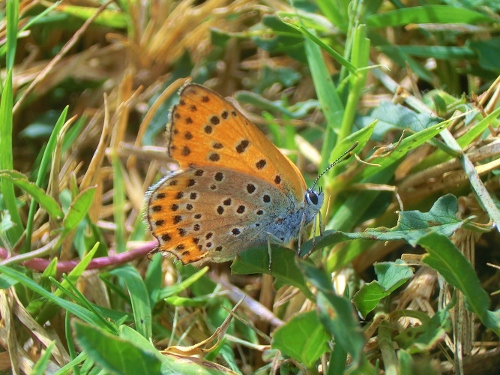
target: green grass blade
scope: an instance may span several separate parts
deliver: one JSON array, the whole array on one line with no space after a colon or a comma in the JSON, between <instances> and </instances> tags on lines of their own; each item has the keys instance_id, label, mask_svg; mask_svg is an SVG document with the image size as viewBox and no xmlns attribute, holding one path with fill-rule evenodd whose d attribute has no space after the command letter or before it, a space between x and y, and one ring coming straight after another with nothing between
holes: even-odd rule
<instances>
[{"instance_id":1,"label":"green grass blade","mask_svg":"<svg viewBox=\"0 0 500 375\"><path fill-rule=\"evenodd\" d=\"M115 237L116 245L116 250L119 254L126 251L125 209L125 202L126 198L124 177L121 163L116 155L112 155L113 177L113 190L114 188L113 201L114 221L116 225Z\"/></svg>"},{"instance_id":2,"label":"green grass blade","mask_svg":"<svg viewBox=\"0 0 500 375\"><path fill-rule=\"evenodd\" d=\"M472 10L450 6L442 5L431 5L427 6L412 7L395 10L370 16L366 19L367 26L372 27L384 27L405 26L409 24L415 24L436 23L441 24L454 23L467 24L490 23L498 23L499 21L478 12Z\"/></svg>"},{"instance_id":3,"label":"green grass blade","mask_svg":"<svg viewBox=\"0 0 500 375\"><path fill-rule=\"evenodd\" d=\"M17 46L17 40L19 13L19 0L6 0L6 13L7 27L6 31L7 37L6 47L7 45L6 56L6 68L9 72L14 66L16 52Z\"/></svg>"},{"instance_id":4,"label":"green grass blade","mask_svg":"<svg viewBox=\"0 0 500 375\"><path fill-rule=\"evenodd\" d=\"M418 240L418 244L422 246L427 250L428 254L423 258L423 262L429 265L441 274L449 284L460 290L466 298L466 305L468 309L476 314L485 326L489 328L500 337L500 320L497 313L489 311L490 299L486 291L481 287L481 283L474 269L464 256L448 238L438 233L430 233Z\"/></svg>"},{"instance_id":5,"label":"green grass blade","mask_svg":"<svg viewBox=\"0 0 500 375\"><path fill-rule=\"evenodd\" d=\"M0 148L3 152L0 152L0 169L5 170L13 170L12 136L13 116L12 110L13 110L12 72L8 70L6 79L1 98L0 107ZM0 184L4 203L11 217L11 221L15 224L6 233L12 247L21 237L24 229L22 221L18 211L17 202L12 182L5 179L1 179Z\"/></svg>"},{"instance_id":6,"label":"green grass blade","mask_svg":"<svg viewBox=\"0 0 500 375\"><path fill-rule=\"evenodd\" d=\"M20 283L34 292L73 314L75 316L93 325L101 327L105 329L109 327L103 325L102 321L97 317L86 309L76 304L55 296L51 292L46 290L34 281L25 275L11 268L0 265L0 272L5 274L10 277L15 279Z\"/></svg>"},{"instance_id":7,"label":"green grass blade","mask_svg":"<svg viewBox=\"0 0 500 375\"><path fill-rule=\"evenodd\" d=\"M35 184L29 181L27 177L19 172L6 170L0 170L0 178L3 180L7 180L11 182L19 188L23 190L31 196L34 202L37 202L54 220L61 220L65 214L57 202L42 189Z\"/></svg>"},{"instance_id":8,"label":"green grass blade","mask_svg":"<svg viewBox=\"0 0 500 375\"><path fill-rule=\"evenodd\" d=\"M62 112L52 132L46 147L44 151L38 172L36 179L37 186L43 188L45 184L47 172L51 164L52 158L60 132L65 122L69 107L67 105ZM33 221L36 210L36 200L31 200L26 229L26 244L24 248L24 252L28 252L31 248L31 238L33 227Z\"/></svg>"},{"instance_id":9,"label":"green grass blade","mask_svg":"<svg viewBox=\"0 0 500 375\"><path fill-rule=\"evenodd\" d=\"M136 269L129 265L127 265L110 271L110 274L117 276L123 279L125 282L129 291L136 329L141 335L147 339L152 338L152 319L150 301L148 292L143 280Z\"/></svg>"}]
</instances>

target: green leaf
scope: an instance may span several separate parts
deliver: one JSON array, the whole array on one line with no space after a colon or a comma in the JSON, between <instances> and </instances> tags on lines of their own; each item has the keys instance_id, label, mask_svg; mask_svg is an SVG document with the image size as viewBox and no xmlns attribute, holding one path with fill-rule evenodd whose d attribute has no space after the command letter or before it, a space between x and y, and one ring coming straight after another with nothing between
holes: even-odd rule
<instances>
[{"instance_id":1,"label":"green leaf","mask_svg":"<svg viewBox=\"0 0 500 375\"><path fill-rule=\"evenodd\" d=\"M403 26L414 23L420 24L425 23L436 23L440 24L453 23L473 24L484 23L498 23L495 19L486 16L481 13L467 9L442 5L428 5L430 6L410 7L369 16L366 20L367 26L372 27Z\"/></svg>"},{"instance_id":2,"label":"green leaf","mask_svg":"<svg viewBox=\"0 0 500 375\"><path fill-rule=\"evenodd\" d=\"M337 295L332 287L331 279L328 275L309 263L301 259L297 258L297 263L308 282L317 288L317 304L320 315L319 317L321 322L326 329L332 336L337 344L341 346L345 351L351 355L356 365L361 365L365 360L363 356L363 349L365 344L365 340L360 327L355 317L356 316L350 301L346 298Z\"/></svg>"},{"instance_id":3,"label":"green leaf","mask_svg":"<svg viewBox=\"0 0 500 375\"><path fill-rule=\"evenodd\" d=\"M477 58L477 55L472 48L465 47L445 46L437 46L415 45L410 46L398 45L384 45L377 47L377 50L383 53L389 53L398 51L411 56L423 57L427 58L431 57L437 59L452 60L457 59L461 60Z\"/></svg>"},{"instance_id":4,"label":"green leaf","mask_svg":"<svg viewBox=\"0 0 500 375\"><path fill-rule=\"evenodd\" d=\"M437 311L431 319L421 319L421 324L417 326L409 327L394 338L398 343L401 349L405 349L411 354L424 352L430 350L445 339L446 333L451 331L451 320L448 307L446 309Z\"/></svg>"},{"instance_id":5,"label":"green leaf","mask_svg":"<svg viewBox=\"0 0 500 375\"><path fill-rule=\"evenodd\" d=\"M200 270L193 275L179 283L171 286L166 287L160 290L156 290L153 294L152 298L155 303L159 301L174 295L178 294L193 284L198 280L204 275L206 274L209 269L208 267L204 267L204 268Z\"/></svg>"},{"instance_id":6,"label":"green leaf","mask_svg":"<svg viewBox=\"0 0 500 375\"><path fill-rule=\"evenodd\" d=\"M255 35L252 39L259 47L267 51L274 53L282 52L299 61L303 62L307 61L304 55L303 40L301 33L283 22L275 15L265 15L262 19L262 25L266 28L270 29L272 37L268 37L267 33L264 38L260 36L261 33Z\"/></svg>"},{"instance_id":7,"label":"green leaf","mask_svg":"<svg viewBox=\"0 0 500 375\"><path fill-rule=\"evenodd\" d=\"M78 195L73 201L70 206L67 214L63 222L64 227L67 232L72 230L77 227L80 222L82 221L90 208L92 204L96 189L95 187L89 187L78 194Z\"/></svg>"},{"instance_id":8,"label":"green leaf","mask_svg":"<svg viewBox=\"0 0 500 375\"><path fill-rule=\"evenodd\" d=\"M95 244L94 246L78 263L62 281L61 286L66 289L71 287L70 284L76 284L90 262L94 257L98 249L99 244ZM32 315L36 315L39 322L46 322L59 312L59 308L55 305L50 303L44 303L40 312L36 311L32 311ZM44 272L42 277L48 278L49 276L56 277L57 269L57 258L54 258ZM52 293L57 297L62 297L64 293L62 289L57 289Z\"/></svg>"},{"instance_id":9,"label":"green leaf","mask_svg":"<svg viewBox=\"0 0 500 375\"><path fill-rule=\"evenodd\" d=\"M214 297L207 296L203 297L194 297L186 298L188 297L171 296L173 297L169 297L165 298L165 302L174 306L194 307L207 305L206 304Z\"/></svg>"},{"instance_id":10,"label":"green leaf","mask_svg":"<svg viewBox=\"0 0 500 375\"><path fill-rule=\"evenodd\" d=\"M375 139L380 140L384 139L387 132L393 129L409 130L409 129L416 133L439 123L440 119L428 113L418 113L404 106L387 101L382 101L374 110L370 115L363 118L363 123L371 122L375 120L378 120L374 135Z\"/></svg>"},{"instance_id":11,"label":"green leaf","mask_svg":"<svg viewBox=\"0 0 500 375\"><path fill-rule=\"evenodd\" d=\"M380 300L386 297L412 277L413 273L411 269L401 260L397 260L395 263L389 262L379 263L375 265L375 270L378 280L364 285L355 295L353 301L361 314L364 318L370 312L379 304Z\"/></svg>"},{"instance_id":12,"label":"green leaf","mask_svg":"<svg viewBox=\"0 0 500 375\"><path fill-rule=\"evenodd\" d=\"M487 293L481 286L481 284L472 266L463 255L447 237L439 233L429 233L418 240L417 244L425 248L428 254L424 256L423 261L442 275L447 282L462 292L466 301L466 306L468 310L476 314L483 324L500 336L500 316L498 310L494 312L488 310L490 303L490 299Z\"/></svg>"},{"instance_id":13,"label":"green leaf","mask_svg":"<svg viewBox=\"0 0 500 375\"><path fill-rule=\"evenodd\" d=\"M129 23L128 15L120 11L107 9L103 11L98 15L94 21L94 23L100 25L112 28L118 28L125 29ZM88 19L92 17L96 12L98 8L91 7L87 7L68 5L59 5L56 9L62 12L68 14L86 21Z\"/></svg>"},{"instance_id":14,"label":"green leaf","mask_svg":"<svg viewBox=\"0 0 500 375\"><path fill-rule=\"evenodd\" d=\"M500 38L497 37L486 40L468 41L469 46L479 55L479 65L483 68L491 71L497 74L500 74L500 64L497 58L500 52Z\"/></svg>"},{"instance_id":15,"label":"green leaf","mask_svg":"<svg viewBox=\"0 0 500 375\"><path fill-rule=\"evenodd\" d=\"M63 218L64 214L58 203L42 189L38 187L35 183L30 182L26 176L19 172L15 171L1 170L0 173L0 178L5 179L11 181L15 185L29 194L33 199L37 201L40 205L52 218L56 220L60 220Z\"/></svg>"},{"instance_id":16,"label":"green leaf","mask_svg":"<svg viewBox=\"0 0 500 375\"><path fill-rule=\"evenodd\" d=\"M376 263L374 266L375 272L377 276L378 281L385 290L389 290L393 291L396 289L413 276L413 272L411 268L406 265L402 260L399 259L394 262L386 262Z\"/></svg>"},{"instance_id":17,"label":"green leaf","mask_svg":"<svg viewBox=\"0 0 500 375\"><path fill-rule=\"evenodd\" d=\"M3 83L3 88L0 100L0 151L0 169L5 170L13 170L12 138L13 122L13 101L12 78L12 71L10 68ZM4 179L0 179L0 189L4 204L11 218L11 220L15 225L11 226L6 235L12 247L20 239L23 234L24 227L21 219L13 186L11 182ZM18 2L9 1L7 4L7 11L12 22L7 22L7 33L11 35L7 39L8 54L7 59L7 65L10 65L10 60L14 61L15 51L10 51L13 47L15 50L17 29L13 29L17 24L18 6Z\"/></svg>"},{"instance_id":18,"label":"green leaf","mask_svg":"<svg viewBox=\"0 0 500 375\"><path fill-rule=\"evenodd\" d=\"M399 212L398 225L393 228L382 228L369 229L363 232L347 233L333 230L327 231L320 237L315 239L315 243L311 240L304 244L301 248L300 256L304 256L310 252L313 248L317 250L327 246L331 246L341 242L357 239L389 241L392 240L404 240L413 246L415 246L420 238L426 234L432 232L436 232L450 237L455 231L469 222L470 218L462 220L457 218L458 204L457 198L451 194L447 194L436 201L429 212L422 212L417 210ZM346 257L346 254L339 252L336 256L340 259Z\"/></svg>"},{"instance_id":19,"label":"green leaf","mask_svg":"<svg viewBox=\"0 0 500 375\"><path fill-rule=\"evenodd\" d=\"M47 373L48 365L49 365L52 351L55 345L55 341L52 341L47 347L46 349L35 365L32 370L31 375L42 375Z\"/></svg>"},{"instance_id":20,"label":"green leaf","mask_svg":"<svg viewBox=\"0 0 500 375\"><path fill-rule=\"evenodd\" d=\"M315 310L310 312L298 314L291 319L284 325L274 331L272 343L272 347L280 350L285 354L294 358L305 364L307 367L311 367L321 355L328 351L328 344L329 336L319 319Z\"/></svg>"},{"instance_id":21,"label":"green leaf","mask_svg":"<svg viewBox=\"0 0 500 375\"><path fill-rule=\"evenodd\" d=\"M304 279L295 262L296 255L292 250L275 245L271 245L271 252L272 261L271 268L271 274L276 278L277 288L281 285L291 285L296 287L303 292L306 297L313 300L314 296L311 292L306 284ZM269 269L270 265L267 246L263 246L248 249L239 254L231 266L232 272L236 274L253 274L270 273Z\"/></svg>"},{"instance_id":22,"label":"green leaf","mask_svg":"<svg viewBox=\"0 0 500 375\"><path fill-rule=\"evenodd\" d=\"M74 321L73 326L75 333L76 340L81 347L98 365L114 374L127 374L156 375L161 373L162 362L158 353L154 351L149 347L139 346L134 343L110 334L87 324L82 323L78 321Z\"/></svg>"},{"instance_id":23,"label":"green leaf","mask_svg":"<svg viewBox=\"0 0 500 375\"><path fill-rule=\"evenodd\" d=\"M15 280L48 300L56 304L82 320L96 326L109 329L112 327L112 323L104 324L101 319L86 309L76 304L55 296L54 294L47 290L25 275L11 268L0 265L0 272Z\"/></svg>"},{"instance_id":24,"label":"green leaf","mask_svg":"<svg viewBox=\"0 0 500 375\"><path fill-rule=\"evenodd\" d=\"M146 338L149 339L152 337L152 316L149 295L146 287L142 278L136 269L130 265L126 265L110 271L110 274L117 276L123 279L125 282L129 291L134 318L137 331Z\"/></svg>"}]
</instances>

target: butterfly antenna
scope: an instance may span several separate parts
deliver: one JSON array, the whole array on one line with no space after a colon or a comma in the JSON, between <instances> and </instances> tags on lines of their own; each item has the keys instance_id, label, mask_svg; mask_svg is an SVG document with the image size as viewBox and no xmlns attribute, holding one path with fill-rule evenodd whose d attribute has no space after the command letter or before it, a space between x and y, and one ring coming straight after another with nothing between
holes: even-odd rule
<instances>
[{"instance_id":1,"label":"butterfly antenna","mask_svg":"<svg viewBox=\"0 0 500 375\"><path fill-rule=\"evenodd\" d=\"M317 178L314 181L311 187L311 191L315 186L321 177L327 173L331 168L345 160L349 159L352 155L352 151L357 147L358 143L357 141L346 151L336 160L329 165L327 167L323 172L319 174Z\"/></svg>"}]
</instances>

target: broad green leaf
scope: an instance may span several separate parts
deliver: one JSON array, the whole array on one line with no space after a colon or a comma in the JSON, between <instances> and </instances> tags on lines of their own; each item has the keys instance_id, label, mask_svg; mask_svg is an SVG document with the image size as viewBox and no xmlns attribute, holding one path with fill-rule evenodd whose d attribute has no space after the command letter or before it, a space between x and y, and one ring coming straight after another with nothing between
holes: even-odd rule
<instances>
[{"instance_id":1,"label":"broad green leaf","mask_svg":"<svg viewBox=\"0 0 500 375\"><path fill-rule=\"evenodd\" d=\"M470 222L470 218L462 220L458 219L456 215L458 208L457 198L453 194L448 194L443 197L439 198L428 212L414 211L403 211L399 213L398 225L393 228L380 228L368 229L363 232L358 232L350 233L333 230L329 230L323 233L323 235L307 242L300 248L300 256L303 257L314 249L315 251L327 246L332 246L338 243L357 239L386 241L403 240L414 246L421 237L430 232L436 232L446 236L450 236L458 229ZM347 248L338 250L332 257L336 259L333 263L340 264L346 264L353 260L352 255L345 252L350 250ZM360 248L360 252L356 252L355 256L360 255L364 248ZM358 246L362 246L361 242Z\"/></svg>"},{"instance_id":2,"label":"broad green leaf","mask_svg":"<svg viewBox=\"0 0 500 375\"><path fill-rule=\"evenodd\" d=\"M364 123L378 120L376 128L374 132L374 137L379 140L384 139L386 133L393 129L397 129L410 130L416 133L439 123L442 120L428 113L418 113L404 106L387 101L382 101L373 111L369 116L365 116L363 120Z\"/></svg>"},{"instance_id":3,"label":"broad green leaf","mask_svg":"<svg viewBox=\"0 0 500 375\"><path fill-rule=\"evenodd\" d=\"M139 346L133 342L117 337L90 325L82 323L78 321L74 321L73 325L76 340L85 353L91 358L101 367L115 374L127 374L156 375L161 373L162 361L158 352L154 351L149 347Z\"/></svg>"},{"instance_id":4,"label":"broad green leaf","mask_svg":"<svg viewBox=\"0 0 500 375\"><path fill-rule=\"evenodd\" d=\"M408 265L399 259L394 262L386 262L376 263L374 266L378 281L383 288L388 291L393 291L396 289L413 276L413 272L411 268L407 266Z\"/></svg>"},{"instance_id":5,"label":"broad green leaf","mask_svg":"<svg viewBox=\"0 0 500 375\"><path fill-rule=\"evenodd\" d=\"M323 354L328 351L328 347L327 343L329 339L329 335L323 326L320 322L316 311L310 311L310 312L298 314L291 319L284 325L274 331L272 343L272 347L281 351L285 354L294 358L305 364L307 367L311 367L319 358Z\"/></svg>"},{"instance_id":6,"label":"broad green leaf","mask_svg":"<svg viewBox=\"0 0 500 375\"><path fill-rule=\"evenodd\" d=\"M291 285L296 287L304 293L309 299L314 299L313 295L306 284L304 279L295 262L296 255L292 250L274 245L271 245L271 253L272 261L270 266L267 246L251 248L244 251L237 256L231 267L232 272L236 274L253 274L270 273L269 269L271 266L271 274L276 278L277 288L281 285Z\"/></svg>"},{"instance_id":7,"label":"broad green leaf","mask_svg":"<svg viewBox=\"0 0 500 375\"><path fill-rule=\"evenodd\" d=\"M394 263L385 262L376 264L375 269L378 280L364 285L354 296L353 300L361 315L364 317L376 307L380 302L380 300L390 295L393 291L410 279L413 273L409 267L405 263L399 260Z\"/></svg>"},{"instance_id":8,"label":"broad green leaf","mask_svg":"<svg viewBox=\"0 0 500 375\"><path fill-rule=\"evenodd\" d=\"M496 37L497 38L493 38L485 40L480 40L468 41L469 46L479 55L479 65L483 68L491 71L497 74L500 74L500 65L498 59L496 58L500 52L500 38Z\"/></svg>"},{"instance_id":9,"label":"broad green leaf","mask_svg":"<svg viewBox=\"0 0 500 375\"><path fill-rule=\"evenodd\" d=\"M301 259L297 259L297 263L308 282L317 288L317 302L319 313L319 317L322 324L335 340L336 344L341 346L353 359L356 365L361 365L365 360L363 356L363 349L365 344L365 340L360 327L355 317L356 316L351 303L348 299L337 295L333 289L331 279L329 276L315 266Z\"/></svg>"},{"instance_id":10,"label":"broad green leaf","mask_svg":"<svg viewBox=\"0 0 500 375\"><path fill-rule=\"evenodd\" d=\"M35 183L30 182L26 176L16 171L12 171L2 170L0 173L0 178L5 179L10 181L18 187L28 193L33 199L37 201L44 210L46 210L49 215L56 220L59 220L63 218L64 214L58 203L42 189L38 187Z\"/></svg>"},{"instance_id":11,"label":"broad green leaf","mask_svg":"<svg viewBox=\"0 0 500 375\"><path fill-rule=\"evenodd\" d=\"M468 223L471 219L460 220L456 216L458 209L458 205L457 198L451 194L447 194L436 201L429 212L422 212L417 210L399 212L399 217L397 226L393 228L380 228L368 229L362 232L347 233L333 230L324 232L323 236L315 238L315 243L311 240L306 243L302 246L300 255L304 256L309 253L314 245L315 250L342 242L357 239L389 241L392 240L403 240L414 246L415 246L420 238L426 234L432 232L440 233L446 236L450 236L458 229ZM345 254L339 252L338 257L345 258Z\"/></svg>"},{"instance_id":12,"label":"broad green leaf","mask_svg":"<svg viewBox=\"0 0 500 375\"><path fill-rule=\"evenodd\" d=\"M471 264L467 261L465 257L447 237L439 233L429 233L418 240L417 244L423 246L426 250L428 254L424 256L423 261L442 275L447 282L462 292L466 300L466 305L469 310L477 315L484 325L500 336L500 311L489 311L490 299L487 293L482 287L480 282Z\"/></svg>"}]
</instances>

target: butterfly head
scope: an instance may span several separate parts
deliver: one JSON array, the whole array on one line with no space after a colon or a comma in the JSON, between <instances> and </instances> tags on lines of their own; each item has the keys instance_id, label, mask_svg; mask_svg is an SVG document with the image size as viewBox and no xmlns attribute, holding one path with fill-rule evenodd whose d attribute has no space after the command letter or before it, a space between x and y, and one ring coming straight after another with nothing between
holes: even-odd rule
<instances>
[{"instance_id":1,"label":"butterfly head","mask_svg":"<svg viewBox=\"0 0 500 375\"><path fill-rule=\"evenodd\" d=\"M319 188L318 191L311 189L307 189L305 196L305 201L308 206L317 211L321 209L324 199L324 195L321 188Z\"/></svg>"}]
</instances>

